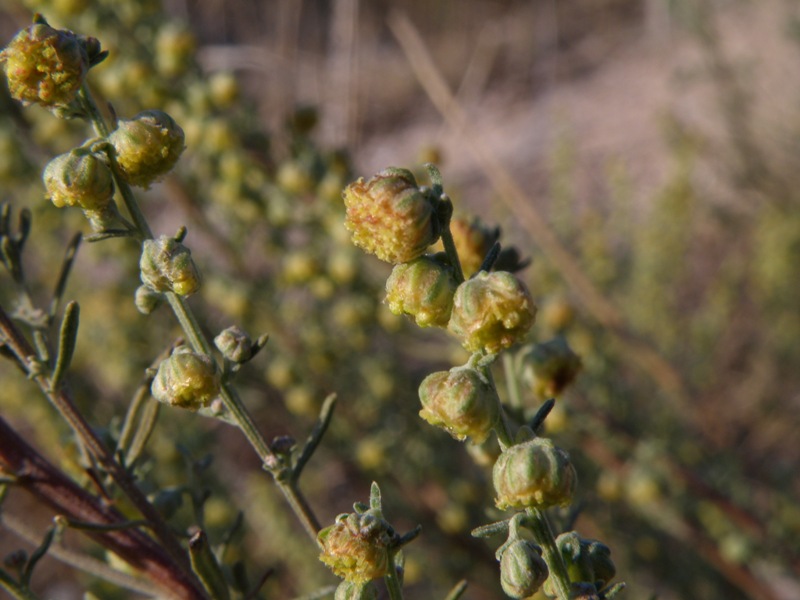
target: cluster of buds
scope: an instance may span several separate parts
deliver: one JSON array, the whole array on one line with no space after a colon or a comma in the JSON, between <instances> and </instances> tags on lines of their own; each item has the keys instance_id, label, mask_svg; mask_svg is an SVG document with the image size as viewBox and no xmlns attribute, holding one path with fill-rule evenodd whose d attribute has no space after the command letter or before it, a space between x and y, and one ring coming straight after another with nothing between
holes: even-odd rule
<instances>
[{"instance_id":1,"label":"cluster of buds","mask_svg":"<svg viewBox=\"0 0 800 600\"><path fill-rule=\"evenodd\" d=\"M616 574L616 568L611 558L609 547L596 540L583 538L575 531L560 534L556 540L556 545L563 558L574 589L585 589L591 597L597 597L596 593L606 587ZM546 581L542 590L548 597L555 598L557 595L551 582Z\"/></svg>"},{"instance_id":2,"label":"cluster of buds","mask_svg":"<svg viewBox=\"0 0 800 600\"><path fill-rule=\"evenodd\" d=\"M388 307L394 314L410 314L421 327L434 326L445 328L458 337L469 352L496 353L517 343L527 334L535 319L536 308L527 289L510 271L481 271L462 282L461 263L454 265L458 258L445 254L424 254L446 228L450 232L452 206L441 191L438 171L430 167L434 187L419 187L413 174L405 169L388 168L366 181L360 179L346 187L343 194L346 211L345 227L350 231L355 245L385 261L396 265L386 285ZM499 232L469 222L456 220L453 229L467 259L466 270L469 274L478 269L495 243Z\"/></svg>"},{"instance_id":3,"label":"cluster of buds","mask_svg":"<svg viewBox=\"0 0 800 600\"><path fill-rule=\"evenodd\" d=\"M121 120L106 140L91 140L82 146L55 158L46 167L43 178L48 195L57 207L72 206L81 208L95 231L100 232L112 230L121 223L113 198L114 194L114 172L128 184L146 187L173 168L184 149L184 132L170 116L160 111L150 109L129 120ZM70 31L52 28L41 15L36 15L31 26L19 32L0 54L0 64L7 78L11 96L25 105L38 104L60 117L89 116L92 111L88 102L82 101L78 96L90 68L102 62L107 55L96 38L79 36Z\"/></svg>"}]
</instances>

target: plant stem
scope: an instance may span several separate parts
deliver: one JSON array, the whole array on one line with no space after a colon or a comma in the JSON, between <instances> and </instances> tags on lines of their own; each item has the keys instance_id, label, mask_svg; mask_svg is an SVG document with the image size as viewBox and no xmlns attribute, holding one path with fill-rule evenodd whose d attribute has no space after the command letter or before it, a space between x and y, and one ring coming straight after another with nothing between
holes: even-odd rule
<instances>
[{"instance_id":1,"label":"plant stem","mask_svg":"<svg viewBox=\"0 0 800 600\"><path fill-rule=\"evenodd\" d=\"M321 527L307 502L294 484L280 480L270 465L279 463L278 459L258 429L235 389L229 382L222 382L220 396L224 405L268 471L272 474L291 507L312 539L316 542L316 534ZM202 353L216 362L211 346L195 317L184 298L172 292L166 292L165 296L190 345L195 352ZM153 234L128 183L122 178L112 152L110 161L115 182L128 212L139 234L139 240L152 239ZM88 89L85 85L81 90L81 97L89 119L98 136L108 136L109 130Z\"/></svg>"},{"instance_id":2,"label":"plant stem","mask_svg":"<svg viewBox=\"0 0 800 600\"><path fill-rule=\"evenodd\" d=\"M38 600L38 596L34 595L27 587L23 587L11 578L4 570L0 569L0 588L6 591L16 600Z\"/></svg>"},{"instance_id":3,"label":"plant stem","mask_svg":"<svg viewBox=\"0 0 800 600\"><path fill-rule=\"evenodd\" d=\"M529 518L525 524L531 529L536 542L542 549L542 555L548 567L551 580L556 591L558 600L569 600L570 592L570 581L565 562L556 544L555 537L545 512L536 508L530 508L525 511Z\"/></svg>"},{"instance_id":4,"label":"plant stem","mask_svg":"<svg viewBox=\"0 0 800 600\"><path fill-rule=\"evenodd\" d=\"M506 385L508 396L509 406L515 409L520 409L522 405L518 379L515 372L515 358L509 351L502 354L502 360Z\"/></svg>"},{"instance_id":5,"label":"plant stem","mask_svg":"<svg viewBox=\"0 0 800 600\"><path fill-rule=\"evenodd\" d=\"M397 575L397 570L395 565L394 556L390 556L390 566L389 573L383 577L385 582L390 600L403 600L403 596L402 587L399 579Z\"/></svg>"}]
</instances>

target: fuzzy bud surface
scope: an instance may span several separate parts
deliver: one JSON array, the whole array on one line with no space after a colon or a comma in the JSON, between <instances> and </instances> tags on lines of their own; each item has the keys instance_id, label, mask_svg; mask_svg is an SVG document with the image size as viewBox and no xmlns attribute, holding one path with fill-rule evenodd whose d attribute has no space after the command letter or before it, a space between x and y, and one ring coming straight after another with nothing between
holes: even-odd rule
<instances>
[{"instance_id":1,"label":"fuzzy bud surface","mask_svg":"<svg viewBox=\"0 0 800 600\"><path fill-rule=\"evenodd\" d=\"M218 394L220 389L220 377L214 361L209 357L202 354L196 353L185 347L180 347L173 352L170 357L161 362L156 375L151 386L151 393L156 400L163 403L184 408L197 409L207 406Z\"/></svg>"},{"instance_id":2,"label":"fuzzy bud surface","mask_svg":"<svg viewBox=\"0 0 800 600\"><path fill-rule=\"evenodd\" d=\"M157 292L166 292L170 291L182 296L190 295L199 289L200 283L200 275L191 257L191 251L185 246L173 238L166 236L162 236L157 239L143 241L140 263L141 277L142 282Z\"/></svg>"},{"instance_id":3,"label":"fuzzy bud surface","mask_svg":"<svg viewBox=\"0 0 800 600\"><path fill-rule=\"evenodd\" d=\"M120 120L118 128L109 135L108 140L114 147L116 154L116 160L124 179L130 184L145 188L172 169L185 148L183 130L168 114L157 110L149 110L140 113L130 120Z\"/></svg>"},{"instance_id":4,"label":"fuzzy bud surface","mask_svg":"<svg viewBox=\"0 0 800 600\"><path fill-rule=\"evenodd\" d=\"M321 530L317 536L322 548L320 558L336 575L351 583L362 584L387 575L390 566L389 561L388 546L391 530L390 526L381 519L370 513L351 513L338 517L335 524Z\"/></svg>"},{"instance_id":5,"label":"fuzzy bud surface","mask_svg":"<svg viewBox=\"0 0 800 600\"><path fill-rule=\"evenodd\" d=\"M548 567L541 555L541 549L533 543L523 540L517 540L505 548L500 559L500 576L502 589L509 597L517 599L527 598L537 592L549 575Z\"/></svg>"},{"instance_id":6,"label":"fuzzy bud surface","mask_svg":"<svg viewBox=\"0 0 800 600\"><path fill-rule=\"evenodd\" d=\"M11 96L25 105L38 104L48 107L65 106L73 100L81 86L89 69L89 58L84 44L80 38L70 31L54 29L44 22L38 22L19 32L0 54L0 60L7 77Z\"/></svg>"},{"instance_id":7,"label":"fuzzy bud surface","mask_svg":"<svg viewBox=\"0 0 800 600\"><path fill-rule=\"evenodd\" d=\"M461 284L455 292L453 312L447 328L460 339L464 348L471 352L484 351L488 353L496 353L511 346L521 340L528 332L535 320L536 307L526 287L511 273L502 271L492 272L481 271L472 278Z\"/></svg>"},{"instance_id":8,"label":"fuzzy bud surface","mask_svg":"<svg viewBox=\"0 0 800 600\"><path fill-rule=\"evenodd\" d=\"M386 283L386 303L390 311L395 315L410 314L421 328L431 326L446 327L451 315L457 282L452 269L447 263L444 254L437 254L432 256L424 255L410 262L396 265Z\"/></svg>"},{"instance_id":9,"label":"fuzzy bud surface","mask_svg":"<svg viewBox=\"0 0 800 600\"><path fill-rule=\"evenodd\" d=\"M468 367L456 367L447 372L436 372L427 376L420 385L419 393L423 408L420 412L420 416L429 423L445 430L458 440L463 440L468 436L475 444L480 444L487 438L497 421L499 414L498 403L493 388L478 370Z\"/></svg>"},{"instance_id":10,"label":"fuzzy bud surface","mask_svg":"<svg viewBox=\"0 0 800 600\"><path fill-rule=\"evenodd\" d=\"M572 501L577 481L577 475L567 453L563 450L554 446L551 440L543 438L536 438L507 448L499 457L493 468L493 481L497 496L495 502L499 509L514 508L518 509L531 508L546 508L552 506L566 506Z\"/></svg>"},{"instance_id":11,"label":"fuzzy bud surface","mask_svg":"<svg viewBox=\"0 0 800 600\"><path fill-rule=\"evenodd\" d=\"M251 339L242 329L237 326L232 326L227 328L214 338L214 343L217 348L227 360L236 363L242 363L247 361L253 356L253 344Z\"/></svg>"},{"instance_id":12,"label":"fuzzy bud surface","mask_svg":"<svg viewBox=\"0 0 800 600\"><path fill-rule=\"evenodd\" d=\"M112 174L109 166L86 146L82 146L52 159L44 170L43 179L48 195L56 207L76 206L88 211L101 212L109 206L114 194L114 186Z\"/></svg>"},{"instance_id":13,"label":"fuzzy bud surface","mask_svg":"<svg viewBox=\"0 0 800 600\"><path fill-rule=\"evenodd\" d=\"M377 174L366 182L361 178L345 188L343 195L346 211L345 227L350 232L355 245L389 263L398 264L410 261L422 255L439 237L438 225L434 216L434 206L430 199L420 190L412 173L406 169L390 168Z\"/></svg>"}]
</instances>

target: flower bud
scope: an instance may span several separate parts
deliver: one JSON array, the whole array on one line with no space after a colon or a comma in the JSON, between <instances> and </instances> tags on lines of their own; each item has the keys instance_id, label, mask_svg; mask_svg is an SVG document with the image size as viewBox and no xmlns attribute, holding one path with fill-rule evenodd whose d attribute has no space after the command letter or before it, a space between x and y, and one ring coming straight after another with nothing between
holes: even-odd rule
<instances>
[{"instance_id":1,"label":"flower bud","mask_svg":"<svg viewBox=\"0 0 800 600\"><path fill-rule=\"evenodd\" d=\"M554 446L551 440L543 438L534 439L509 447L500 455L493 469L493 481L497 496L495 503L500 509L513 508L545 508L556 505L565 506L571 502L576 486L577 476L566 452Z\"/></svg>"},{"instance_id":2,"label":"flower bud","mask_svg":"<svg viewBox=\"0 0 800 600\"><path fill-rule=\"evenodd\" d=\"M171 291L182 296L190 295L199 289L200 283L200 275L192 259L190 250L176 239L166 236L162 236L157 239L144 241L142 247L142 253L140 261L141 281L157 292L166 292Z\"/></svg>"},{"instance_id":3,"label":"flower bud","mask_svg":"<svg viewBox=\"0 0 800 600\"><path fill-rule=\"evenodd\" d=\"M479 444L485 441L497 421L499 414L498 402L492 386L478 370L467 366L453 368L448 372L436 372L426 377L420 385L419 393L423 408L420 412L420 416L431 424L444 429L456 439L462 440L469 436L474 443Z\"/></svg>"},{"instance_id":4,"label":"flower bud","mask_svg":"<svg viewBox=\"0 0 800 600\"><path fill-rule=\"evenodd\" d=\"M547 565L541 555L543 550L534 544L525 540L519 539L509 544L503 551L500 560L500 567L501 585L505 593L512 598L520 599L532 596L542 585L548 577L549 573Z\"/></svg>"},{"instance_id":5,"label":"flower bud","mask_svg":"<svg viewBox=\"0 0 800 600\"><path fill-rule=\"evenodd\" d=\"M49 162L43 173L43 179L48 195L56 207L76 206L89 211L103 211L110 203L114 194L114 184L111 170L105 161L96 154L92 152L88 144L56 157Z\"/></svg>"},{"instance_id":6,"label":"flower bud","mask_svg":"<svg viewBox=\"0 0 800 600\"><path fill-rule=\"evenodd\" d=\"M160 303L163 297L161 293L154 290L147 285L143 284L136 289L135 296L135 305L140 313L145 314L150 314Z\"/></svg>"},{"instance_id":7,"label":"flower bud","mask_svg":"<svg viewBox=\"0 0 800 600\"><path fill-rule=\"evenodd\" d=\"M322 548L320 559L338 576L349 582L360 584L383 577L388 573L390 566L388 545L394 530L382 519L369 511L362 514L356 513L341 515L337 519L335 524L320 531L317 538Z\"/></svg>"},{"instance_id":8,"label":"flower bud","mask_svg":"<svg viewBox=\"0 0 800 600\"><path fill-rule=\"evenodd\" d=\"M242 329L237 326L233 326L224 330L214 338L214 343L217 348L227 360L236 363L243 363L249 360L253 354L253 344L251 339Z\"/></svg>"},{"instance_id":9,"label":"flower bud","mask_svg":"<svg viewBox=\"0 0 800 600\"><path fill-rule=\"evenodd\" d=\"M471 352L484 351L490 353L496 353L513 345L525 336L535 320L536 307L527 289L513 274L504 271L490 273L482 271L459 286L455 293L453 310L448 329L460 338L464 348Z\"/></svg>"},{"instance_id":10,"label":"flower bud","mask_svg":"<svg viewBox=\"0 0 800 600\"><path fill-rule=\"evenodd\" d=\"M397 315L405 313L413 316L420 327L427 327L431 326L446 327L451 315L455 291L458 285L452 269L449 265L444 254L437 254L432 256L424 255L410 262L396 265L386 283L386 302L391 312Z\"/></svg>"},{"instance_id":11,"label":"flower bud","mask_svg":"<svg viewBox=\"0 0 800 600\"><path fill-rule=\"evenodd\" d=\"M171 170L184 150L184 132L168 114L157 110L150 110L140 113L131 120L120 120L117 129L109 135L108 140L115 148L117 164L124 179L130 184L146 188L158 178Z\"/></svg>"},{"instance_id":12,"label":"flower bud","mask_svg":"<svg viewBox=\"0 0 800 600\"><path fill-rule=\"evenodd\" d=\"M581 369L581 358L573 352L564 337L560 336L547 342L532 345L523 357L523 379L530 385L537 397L544 399L559 395L574 379Z\"/></svg>"},{"instance_id":13,"label":"flower bud","mask_svg":"<svg viewBox=\"0 0 800 600\"><path fill-rule=\"evenodd\" d=\"M46 107L66 106L74 99L82 84L90 66L90 62L84 40L70 31L54 29L42 20L19 32L0 54L0 62L3 66L7 77L11 96L25 105L40 104Z\"/></svg>"},{"instance_id":14,"label":"flower bud","mask_svg":"<svg viewBox=\"0 0 800 600\"><path fill-rule=\"evenodd\" d=\"M151 387L152 396L160 402L185 408L195 409L207 406L218 394L220 389L220 379L216 364L211 358L203 354L196 353L185 347L180 347L173 352L170 357L161 362Z\"/></svg>"},{"instance_id":15,"label":"flower bud","mask_svg":"<svg viewBox=\"0 0 800 600\"><path fill-rule=\"evenodd\" d=\"M616 573L616 568L610 556L610 549L600 541L582 538L576 531L570 531L557 536L556 543L563 557L568 570L571 582L585 582L595 585L596 589L600 589L613 579Z\"/></svg>"},{"instance_id":16,"label":"flower bud","mask_svg":"<svg viewBox=\"0 0 800 600\"><path fill-rule=\"evenodd\" d=\"M408 262L422 255L428 247L439 238L439 229L434 213L434 204L419 188L412 173L406 169L390 168L379 173L366 182L361 178L345 188L343 195L346 208L345 226L351 233L353 243L367 252L374 254L380 259L395 264Z\"/></svg>"}]
</instances>

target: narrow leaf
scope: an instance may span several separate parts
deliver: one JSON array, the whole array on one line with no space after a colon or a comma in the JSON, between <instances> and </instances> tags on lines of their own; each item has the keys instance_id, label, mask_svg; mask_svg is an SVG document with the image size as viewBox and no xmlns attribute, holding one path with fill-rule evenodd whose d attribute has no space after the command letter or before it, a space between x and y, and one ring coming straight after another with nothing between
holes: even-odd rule
<instances>
[{"instance_id":1,"label":"narrow leaf","mask_svg":"<svg viewBox=\"0 0 800 600\"><path fill-rule=\"evenodd\" d=\"M60 386L61 381L69 366L73 357L76 345L80 310L77 302L71 301L66 307L59 334L59 347L51 382L53 389L57 390Z\"/></svg>"},{"instance_id":2,"label":"narrow leaf","mask_svg":"<svg viewBox=\"0 0 800 600\"><path fill-rule=\"evenodd\" d=\"M202 531L198 531L189 541L189 549L192 568L199 578L210 595L215 600L230 600L229 590L222 571L210 547L206 534Z\"/></svg>"}]
</instances>

